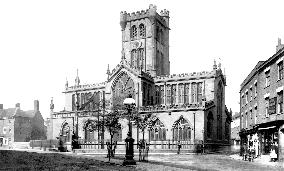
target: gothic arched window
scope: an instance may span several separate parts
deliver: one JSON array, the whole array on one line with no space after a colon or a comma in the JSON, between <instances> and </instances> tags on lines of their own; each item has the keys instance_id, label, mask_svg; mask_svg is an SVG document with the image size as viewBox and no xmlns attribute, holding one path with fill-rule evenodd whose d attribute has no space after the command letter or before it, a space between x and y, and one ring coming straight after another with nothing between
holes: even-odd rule
<instances>
[{"instance_id":1,"label":"gothic arched window","mask_svg":"<svg viewBox=\"0 0 284 171\"><path fill-rule=\"evenodd\" d=\"M145 37L146 35L145 27L144 24L140 24L139 27L139 36L141 37Z\"/></svg>"},{"instance_id":2,"label":"gothic arched window","mask_svg":"<svg viewBox=\"0 0 284 171\"><path fill-rule=\"evenodd\" d=\"M173 140L179 141L181 140L185 141L183 140L191 140L191 126L189 122L185 119L184 118L182 115L178 120L174 122L172 130L173 132Z\"/></svg>"},{"instance_id":3,"label":"gothic arched window","mask_svg":"<svg viewBox=\"0 0 284 171\"><path fill-rule=\"evenodd\" d=\"M136 51L135 49L131 51L131 59L130 64L131 68L137 68L137 49Z\"/></svg>"},{"instance_id":4,"label":"gothic arched window","mask_svg":"<svg viewBox=\"0 0 284 171\"><path fill-rule=\"evenodd\" d=\"M131 95L134 100L135 98L135 87L133 79L129 76L128 75L127 73L123 72L122 72L114 82L113 86L112 87L113 94L112 101L114 107L121 107L123 104L124 99L128 97L129 93Z\"/></svg>"},{"instance_id":5,"label":"gothic arched window","mask_svg":"<svg viewBox=\"0 0 284 171\"><path fill-rule=\"evenodd\" d=\"M150 126L150 141L161 141L166 140L166 129L163 123L157 118L156 120L152 121L152 126Z\"/></svg>"},{"instance_id":6,"label":"gothic arched window","mask_svg":"<svg viewBox=\"0 0 284 171\"><path fill-rule=\"evenodd\" d=\"M207 136L208 138L212 138L212 136L213 130L212 132L213 128L213 119L214 121L212 112L209 112L208 116L207 117Z\"/></svg>"},{"instance_id":7,"label":"gothic arched window","mask_svg":"<svg viewBox=\"0 0 284 171\"><path fill-rule=\"evenodd\" d=\"M136 38L137 36L137 29L135 25L134 24L131 28L131 38Z\"/></svg>"}]
</instances>

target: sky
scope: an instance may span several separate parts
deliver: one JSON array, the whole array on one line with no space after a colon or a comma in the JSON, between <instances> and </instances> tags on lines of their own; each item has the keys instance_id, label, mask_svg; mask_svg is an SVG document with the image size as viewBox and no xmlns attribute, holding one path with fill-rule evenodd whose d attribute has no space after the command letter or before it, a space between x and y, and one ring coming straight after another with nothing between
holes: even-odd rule
<instances>
[{"instance_id":1,"label":"sky","mask_svg":"<svg viewBox=\"0 0 284 171\"><path fill-rule=\"evenodd\" d=\"M158 11L165 9L170 10L170 52L171 74L211 71L214 59L222 64L222 68L225 72L227 80L226 95L225 99L227 107L232 109L233 113L239 111L239 92L241 83L260 60L266 60L276 52L277 38L284 38L283 1L271 1L255 0L247 1L243 0L233 1L209 0L191 1L187 0L171 1L143 0L97 1L51 0L47 1L29 0L11 0L7 1L0 1L0 58L1 62L0 71L1 80L0 89L0 103L6 108L14 107L16 103L20 103L23 110L33 109L33 100L39 100L41 113L45 119L50 116L49 105L53 96L56 111L64 110L65 98L63 94L66 78L71 86L75 84L76 71L78 68L81 84L91 84L106 81L106 72L108 63L112 70L121 60L121 40L120 11L134 12L148 9L149 4L156 4Z\"/></svg>"}]
</instances>

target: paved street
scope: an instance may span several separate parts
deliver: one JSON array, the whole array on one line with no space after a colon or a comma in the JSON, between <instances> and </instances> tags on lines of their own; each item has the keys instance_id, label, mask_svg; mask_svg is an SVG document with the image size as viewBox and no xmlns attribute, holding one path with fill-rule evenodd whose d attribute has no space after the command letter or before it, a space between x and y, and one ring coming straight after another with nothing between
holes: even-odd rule
<instances>
[{"instance_id":1,"label":"paved street","mask_svg":"<svg viewBox=\"0 0 284 171\"><path fill-rule=\"evenodd\" d=\"M81 154L77 155L73 153L58 153L36 150L30 150L22 151L13 151L9 150L5 151L0 151L1 155L0 164L2 170L17 170L15 169L23 170L79 170L126 170L151 170L155 171L166 170L168 171L173 170L224 170L228 171L231 170L238 170L240 171L245 170L260 171L272 170L270 171L284 170L282 163L267 163L257 160L254 162L242 161L239 156L235 155L235 156L213 154L201 155L189 154L185 155L169 154L149 155L149 162L137 162L137 165L131 167L129 166L122 166L124 155L118 155L109 163L105 155L97 155L91 154L85 155ZM135 156L136 162L137 160L137 156Z\"/></svg>"}]
</instances>

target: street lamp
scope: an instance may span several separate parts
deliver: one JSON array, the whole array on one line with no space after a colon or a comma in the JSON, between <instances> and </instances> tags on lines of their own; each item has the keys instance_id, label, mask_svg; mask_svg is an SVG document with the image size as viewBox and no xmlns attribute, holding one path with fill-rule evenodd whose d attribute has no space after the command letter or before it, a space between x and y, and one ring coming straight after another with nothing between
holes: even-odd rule
<instances>
[{"instance_id":1,"label":"street lamp","mask_svg":"<svg viewBox=\"0 0 284 171\"><path fill-rule=\"evenodd\" d=\"M133 160L134 154L134 139L132 138L132 134L130 118L132 108L136 107L135 106L135 100L129 94L128 98L125 99L123 103L126 106L128 114L128 124L129 130L127 136L126 140L125 138L126 146L126 153L125 158L123 164L124 165L135 165L136 163L134 159Z\"/></svg>"}]
</instances>

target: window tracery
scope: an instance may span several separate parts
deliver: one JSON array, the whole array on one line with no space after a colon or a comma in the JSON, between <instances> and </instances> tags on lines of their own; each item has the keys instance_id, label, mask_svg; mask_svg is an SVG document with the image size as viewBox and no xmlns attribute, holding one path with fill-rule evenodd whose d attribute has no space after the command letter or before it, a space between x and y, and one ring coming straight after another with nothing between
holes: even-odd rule
<instances>
[{"instance_id":1,"label":"window tracery","mask_svg":"<svg viewBox=\"0 0 284 171\"><path fill-rule=\"evenodd\" d=\"M173 140L178 141L192 140L191 139L191 127L189 122L185 119L184 118L182 115L173 125L172 132L173 130Z\"/></svg>"},{"instance_id":2,"label":"window tracery","mask_svg":"<svg viewBox=\"0 0 284 171\"><path fill-rule=\"evenodd\" d=\"M166 129L163 123L157 118L157 119L152 122L152 126L150 128L150 141L161 141L166 140Z\"/></svg>"}]
</instances>

